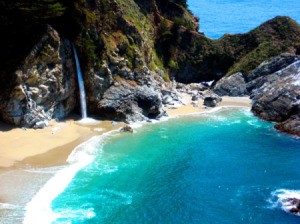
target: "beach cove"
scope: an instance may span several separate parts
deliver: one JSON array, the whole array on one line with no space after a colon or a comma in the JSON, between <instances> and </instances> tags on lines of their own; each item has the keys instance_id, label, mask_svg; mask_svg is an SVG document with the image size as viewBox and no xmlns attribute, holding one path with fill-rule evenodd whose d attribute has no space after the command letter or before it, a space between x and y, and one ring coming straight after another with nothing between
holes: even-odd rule
<instances>
[{"instance_id":1,"label":"beach cove","mask_svg":"<svg viewBox=\"0 0 300 224\"><path fill-rule=\"evenodd\" d=\"M175 223L298 224L300 215L300 172L298 168L300 153L300 30L297 1L290 0L283 4L277 0L262 3L250 1L201 1L183 0L81 1L49 0L17 2L0 0L2 12L0 17L3 40L0 44L4 52L0 74L0 224L19 223L29 224L102 223Z\"/></svg>"},{"instance_id":2,"label":"beach cove","mask_svg":"<svg viewBox=\"0 0 300 224\"><path fill-rule=\"evenodd\" d=\"M4 130L0 132L1 138L0 160L1 172L1 189L2 195L0 196L2 208L1 212L7 210L13 213L14 205L22 207L19 202L25 206L39 189L44 184L59 170L67 164L68 157L77 146L95 136L99 136L109 132L117 130L124 126L124 123L118 123L114 127L111 121L102 121L97 125L86 126L78 124L75 119L72 117L64 121L58 122L53 120L47 129L40 130L15 128L10 130L8 125L4 125ZM186 105L178 107L177 109L168 109L168 114L172 117L185 116L210 112L212 109L202 107L203 101L199 100L199 107L195 107L189 103L192 101L186 97ZM213 110L223 107L250 107L250 100L245 97L224 97L221 105ZM53 171L44 173L39 171L49 168L54 167ZM36 186L32 183L32 178L36 180ZM7 216L8 220L13 217ZM17 220L23 218L18 216Z\"/></svg>"}]
</instances>

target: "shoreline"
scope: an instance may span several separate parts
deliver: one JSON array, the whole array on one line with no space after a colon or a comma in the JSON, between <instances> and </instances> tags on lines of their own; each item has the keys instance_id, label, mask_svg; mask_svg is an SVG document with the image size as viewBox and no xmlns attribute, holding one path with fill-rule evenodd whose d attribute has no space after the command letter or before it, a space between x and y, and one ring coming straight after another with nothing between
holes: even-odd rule
<instances>
[{"instance_id":1,"label":"shoreline","mask_svg":"<svg viewBox=\"0 0 300 224\"><path fill-rule=\"evenodd\" d=\"M14 128L11 126L6 124L0 123L1 126L3 126L0 130L0 142L1 146L0 151L0 168L18 168L26 166L47 167L61 165L65 164L68 157L74 149L79 144L88 140L92 137L106 133L120 128L126 124L123 122L119 122L114 126L112 125L112 121L105 120L100 122L99 124L85 125L78 123L79 117L73 115L59 122L52 120L49 126L44 129L30 129ZM208 112L215 109L225 107L250 107L250 99L247 97L223 97L221 103L216 107L213 108L203 107L203 100L198 101L198 107L193 106L187 95L184 98L185 105L170 109L171 108L166 108L168 115L167 119L176 116L189 115Z\"/></svg>"},{"instance_id":2,"label":"shoreline","mask_svg":"<svg viewBox=\"0 0 300 224\"><path fill-rule=\"evenodd\" d=\"M68 161L73 155L77 153L77 149L89 142L94 138L98 139L108 135L116 131L126 124L122 122L118 122L114 127L111 121L101 121L100 124L87 126L76 123L77 117L72 117L60 122L52 121L47 129L37 130L29 129L25 131L19 128L4 132L1 129L0 136L0 142L2 146L17 147L17 148L3 154L4 148L0 148L0 176L6 175L3 183L0 183L0 188L2 192L0 195L0 205L6 205L19 206L27 207L33 201L35 201L34 206L39 201L42 189L48 185L52 178L58 175L66 169L80 165L77 161ZM185 105L170 109L166 108L168 115L167 119L179 117L212 112L227 107L246 107L250 108L250 99L247 97L223 97L223 102L214 108L209 108L202 106L203 100L198 101L198 107L192 106L190 99L184 98ZM50 169L55 168L50 174L39 173L41 180L35 179L31 180L33 176L32 170ZM20 177L26 179L25 188L22 186L17 186L15 190L10 189L19 181ZM34 187L33 193L27 196L28 198L19 204L19 201L29 189L31 192ZM41 144L32 143L32 139L38 139L45 147L40 148ZM134 123L133 127L139 127L148 122ZM69 182L62 177L62 180L66 186ZM29 169L32 172L20 172L25 169ZM64 185L59 187L61 192L65 188ZM76 174L78 170L73 170L72 174ZM46 198L49 204L52 200ZM22 216L27 211L22 210ZM15 143L14 138L19 138ZM15 136L20 133L22 136ZM1 217L3 211L0 210Z\"/></svg>"}]
</instances>

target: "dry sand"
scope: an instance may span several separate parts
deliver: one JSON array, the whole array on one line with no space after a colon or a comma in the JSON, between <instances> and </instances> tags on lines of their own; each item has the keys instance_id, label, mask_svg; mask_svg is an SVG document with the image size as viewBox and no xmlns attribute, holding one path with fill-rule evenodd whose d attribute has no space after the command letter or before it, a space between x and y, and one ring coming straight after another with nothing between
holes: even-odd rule
<instances>
[{"instance_id":1,"label":"dry sand","mask_svg":"<svg viewBox=\"0 0 300 224\"><path fill-rule=\"evenodd\" d=\"M71 117L61 122L51 121L49 126L43 129L30 129L14 128L6 124L0 123L0 167L20 166L28 164L39 166L52 166L64 163L71 152L76 146L92 137L121 127L125 123L118 123L114 127L110 121L102 121L98 124L90 125L82 125L77 122L75 117Z\"/></svg>"}]
</instances>

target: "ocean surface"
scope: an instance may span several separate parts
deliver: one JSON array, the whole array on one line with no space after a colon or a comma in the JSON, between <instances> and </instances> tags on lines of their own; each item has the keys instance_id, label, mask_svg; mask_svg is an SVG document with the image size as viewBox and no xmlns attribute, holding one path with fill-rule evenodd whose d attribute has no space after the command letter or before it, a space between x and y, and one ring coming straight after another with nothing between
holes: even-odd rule
<instances>
[{"instance_id":1,"label":"ocean surface","mask_svg":"<svg viewBox=\"0 0 300 224\"><path fill-rule=\"evenodd\" d=\"M300 23L300 4L299 0L269 0L265 1L261 0L188 0L188 4L191 11L200 18L200 30L205 33L209 37L215 39L219 38L226 33L232 34L243 33L247 32L258 26L262 23L276 16L289 16Z\"/></svg>"},{"instance_id":2,"label":"ocean surface","mask_svg":"<svg viewBox=\"0 0 300 224\"><path fill-rule=\"evenodd\" d=\"M25 223L118 223L122 224L140 223L151 224L156 223L169 224L184 223L237 224L241 223L254 224L300 224L300 217L291 215L283 211L280 199L288 194L300 196L300 182L300 139L279 133L272 128L273 124L256 119L247 109L231 109L227 108L212 113L171 119L153 124L148 124L135 129L135 133L118 133L94 138L78 147L69 157L70 164L56 174L39 192L26 207Z\"/></svg>"}]
</instances>

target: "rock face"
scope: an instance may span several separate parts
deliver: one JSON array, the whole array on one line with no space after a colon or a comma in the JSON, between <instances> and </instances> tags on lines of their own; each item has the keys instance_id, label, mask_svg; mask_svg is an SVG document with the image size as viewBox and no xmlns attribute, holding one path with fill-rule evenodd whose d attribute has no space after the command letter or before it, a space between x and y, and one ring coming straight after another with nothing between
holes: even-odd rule
<instances>
[{"instance_id":1,"label":"rock face","mask_svg":"<svg viewBox=\"0 0 300 224\"><path fill-rule=\"evenodd\" d=\"M129 123L137 121L141 121L146 120L149 118L155 118L162 114L162 101L160 92L156 92L153 88L146 86L132 86L124 80L118 81L105 92L97 107L97 113L107 118L125 121Z\"/></svg>"},{"instance_id":2,"label":"rock face","mask_svg":"<svg viewBox=\"0 0 300 224\"><path fill-rule=\"evenodd\" d=\"M14 85L7 97L0 95L0 114L3 120L9 123L28 127L41 128L47 126L50 118L61 118L65 116L73 110L75 105L75 75L74 70L72 49L69 41L60 38L57 32L48 25L46 32L39 42L25 59L23 64L15 73Z\"/></svg>"},{"instance_id":3,"label":"rock face","mask_svg":"<svg viewBox=\"0 0 300 224\"><path fill-rule=\"evenodd\" d=\"M276 125L275 124L275 128L281 131L291 134L295 135L300 136L300 114L292 116L290 118L285 121L280 123Z\"/></svg>"},{"instance_id":4,"label":"rock face","mask_svg":"<svg viewBox=\"0 0 300 224\"><path fill-rule=\"evenodd\" d=\"M222 78L222 79L218 81L214 88L214 92L218 94L220 96L244 96L249 94L249 93L246 87L246 82L242 73L238 72L240 73L236 73L228 77L226 76Z\"/></svg>"},{"instance_id":5,"label":"rock face","mask_svg":"<svg viewBox=\"0 0 300 224\"><path fill-rule=\"evenodd\" d=\"M273 58L268 61L263 62L260 66L249 73L243 76L243 81L239 73L234 75L234 77L226 77L220 80L214 88L215 92L221 95L229 95L234 96L238 95L242 96L245 92L249 93L252 100L252 112L257 116L265 120L279 122L275 127L280 130L286 132L300 136L299 128L300 121L299 117L300 113L300 57L298 56L285 54ZM243 93L237 94L234 91L238 89L243 89Z\"/></svg>"},{"instance_id":6,"label":"rock face","mask_svg":"<svg viewBox=\"0 0 300 224\"><path fill-rule=\"evenodd\" d=\"M297 56L297 60L288 66L274 73L265 76L259 77L257 81L259 88L252 90L251 98L253 101L252 111L256 116L269 121L284 122L275 126L275 127L282 131L284 131L293 134L300 135L299 129L300 117L300 58Z\"/></svg>"}]
</instances>

